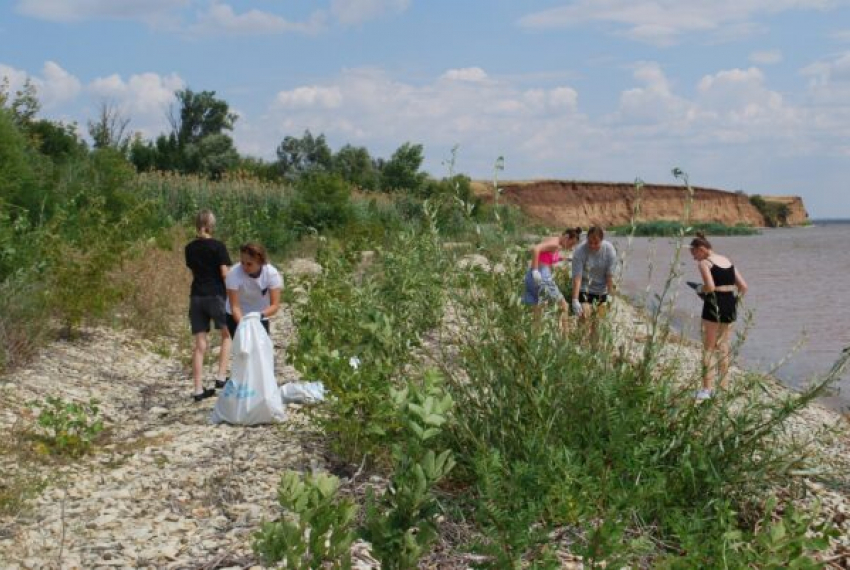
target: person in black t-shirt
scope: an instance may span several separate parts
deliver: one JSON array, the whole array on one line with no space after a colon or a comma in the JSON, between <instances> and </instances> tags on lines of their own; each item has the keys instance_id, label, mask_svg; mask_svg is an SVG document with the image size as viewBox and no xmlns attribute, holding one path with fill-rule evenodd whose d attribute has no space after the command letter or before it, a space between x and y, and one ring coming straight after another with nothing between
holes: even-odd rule
<instances>
[{"instance_id":1,"label":"person in black t-shirt","mask_svg":"<svg viewBox=\"0 0 850 570\"><path fill-rule=\"evenodd\" d=\"M191 286L189 316L194 342L192 365L194 385L193 400L198 401L215 395L215 388L204 388L202 381L204 358L208 345L207 336L210 330L211 319L215 328L221 330L221 347L219 358L218 372L215 384L216 388L222 388L226 384L227 370L230 352L231 338L226 325L226 314L225 310L226 292L224 279L227 275L231 262L226 246L212 237L216 222L214 214L208 210L202 210L196 217L197 238L185 246L185 258L187 267L192 270L193 278Z\"/></svg>"}]
</instances>

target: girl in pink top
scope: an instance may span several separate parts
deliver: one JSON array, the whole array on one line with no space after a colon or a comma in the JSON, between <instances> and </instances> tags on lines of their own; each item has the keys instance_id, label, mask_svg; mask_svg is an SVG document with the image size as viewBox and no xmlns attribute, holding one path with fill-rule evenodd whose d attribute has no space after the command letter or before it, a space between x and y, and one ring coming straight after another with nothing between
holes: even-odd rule
<instances>
[{"instance_id":1,"label":"girl in pink top","mask_svg":"<svg viewBox=\"0 0 850 570\"><path fill-rule=\"evenodd\" d=\"M541 318L543 301L554 301L559 304L561 311L560 323L563 332L567 331L569 307L564 297L553 278L553 268L560 260L560 253L562 249L568 251L573 249L578 244L582 229L579 227L567 229L561 236L551 236L543 239L531 248L532 260L524 281L525 289L522 298L523 303L533 306L536 318Z\"/></svg>"}]
</instances>

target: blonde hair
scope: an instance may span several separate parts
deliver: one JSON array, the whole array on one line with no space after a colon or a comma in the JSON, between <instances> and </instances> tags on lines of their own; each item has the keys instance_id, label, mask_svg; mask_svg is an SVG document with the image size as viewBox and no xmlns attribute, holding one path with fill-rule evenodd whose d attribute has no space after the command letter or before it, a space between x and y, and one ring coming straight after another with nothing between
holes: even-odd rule
<instances>
[{"instance_id":1,"label":"blonde hair","mask_svg":"<svg viewBox=\"0 0 850 570\"><path fill-rule=\"evenodd\" d=\"M195 226L198 232L205 230L210 234L214 232L216 224L216 219L214 214L210 210L204 209L197 214L195 222Z\"/></svg>"}]
</instances>

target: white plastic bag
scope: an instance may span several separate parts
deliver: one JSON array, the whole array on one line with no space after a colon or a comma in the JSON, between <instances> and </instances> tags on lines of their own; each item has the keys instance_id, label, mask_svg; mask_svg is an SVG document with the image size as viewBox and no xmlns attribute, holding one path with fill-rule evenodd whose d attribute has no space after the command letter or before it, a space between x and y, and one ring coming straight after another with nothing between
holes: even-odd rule
<instances>
[{"instance_id":1,"label":"white plastic bag","mask_svg":"<svg viewBox=\"0 0 850 570\"><path fill-rule=\"evenodd\" d=\"M322 382L292 382L281 385L280 392L284 404L294 403L297 404L307 404L320 402L325 399L325 390Z\"/></svg>"},{"instance_id":2,"label":"white plastic bag","mask_svg":"<svg viewBox=\"0 0 850 570\"><path fill-rule=\"evenodd\" d=\"M249 313L242 318L236 331L232 347L232 362L230 379L219 396L210 418L211 422L216 423L226 422L231 424L250 425L269 423L284 420L286 416L274 374L273 345L261 322L260 313Z\"/></svg>"}]
</instances>

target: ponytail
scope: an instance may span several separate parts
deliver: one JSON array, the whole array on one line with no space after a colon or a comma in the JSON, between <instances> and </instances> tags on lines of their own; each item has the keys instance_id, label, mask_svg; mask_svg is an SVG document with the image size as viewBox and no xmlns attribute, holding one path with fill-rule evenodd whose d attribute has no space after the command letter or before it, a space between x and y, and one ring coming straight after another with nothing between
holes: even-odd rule
<instances>
[{"instance_id":1,"label":"ponytail","mask_svg":"<svg viewBox=\"0 0 850 570\"><path fill-rule=\"evenodd\" d=\"M695 232L696 237L691 241L690 246L692 248L702 247L706 249L711 250L712 248L711 244L706 238L704 232L700 231Z\"/></svg>"}]
</instances>

